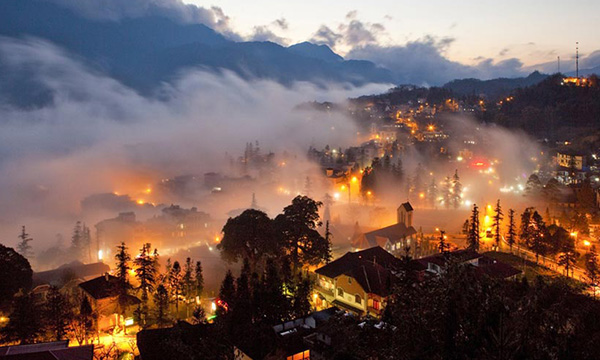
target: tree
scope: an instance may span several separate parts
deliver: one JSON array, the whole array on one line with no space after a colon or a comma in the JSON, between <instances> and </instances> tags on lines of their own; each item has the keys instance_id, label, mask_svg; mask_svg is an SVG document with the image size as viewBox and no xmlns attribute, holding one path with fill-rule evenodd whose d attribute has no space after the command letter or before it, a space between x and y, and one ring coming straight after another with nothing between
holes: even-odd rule
<instances>
[{"instance_id":1,"label":"tree","mask_svg":"<svg viewBox=\"0 0 600 360\"><path fill-rule=\"evenodd\" d=\"M138 256L134 260L135 270L135 274L140 284L138 289L141 291L141 299L142 303L140 305L139 312L140 322L143 328L146 326L149 309L148 308L149 293L153 293L157 280L158 264L156 260L157 251L151 252L151 244L146 242L142 247Z\"/></svg>"},{"instance_id":2,"label":"tree","mask_svg":"<svg viewBox=\"0 0 600 360\"><path fill-rule=\"evenodd\" d=\"M71 241L71 253L73 257L80 258L83 254L83 231L81 222L77 221L73 230Z\"/></svg>"},{"instance_id":3,"label":"tree","mask_svg":"<svg viewBox=\"0 0 600 360\"><path fill-rule=\"evenodd\" d=\"M451 204L452 199L452 195L451 178L447 175L443 183L443 201L446 208L447 209L449 209Z\"/></svg>"},{"instance_id":4,"label":"tree","mask_svg":"<svg viewBox=\"0 0 600 360\"><path fill-rule=\"evenodd\" d=\"M598 285L598 280L600 273L600 268L598 262L598 256L596 250L596 246L592 245L589 252L585 256L585 267L586 277L588 278L589 284L592 289L594 298L595 298L596 294L596 288Z\"/></svg>"},{"instance_id":5,"label":"tree","mask_svg":"<svg viewBox=\"0 0 600 360\"><path fill-rule=\"evenodd\" d=\"M467 248L475 251L479 251L480 243L480 231L479 212L478 208L476 204L473 204L472 214L470 218L470 224L469 231L467 237Z\"/></svg>"},{"instance_id":6,"label":"tree","mask_svg":"<svg viewBox=\"0 0 600 360\"><path fill-rule=\"evenodd\" d=\"M3 339L7 342L17 342L21 344L29 344L35 342L39 338L43 331L43 325L41 315L41 310L30 293L19 292L15 298L13 310L10 315L8 323L4 328L0 329Z\"/></svg>"},{"instance_id":7,"label":"tree","mask_svg":"<svg viewBox=\"0 0 600 360\"><path fill-rule=\"evenodd\" d=\"M238 216L234 218L229 218L223 228L223 237L221 241L217 246L221 253L222 258L229 262L236 262L244 258L248 259L251 267L254 271L264 261L265 257L276 255L280 252L281 246L275 239L272 220L263 212L255 209L248 209Z\"/></svg>"},{"instance_id":8,"label":"tree","mask_svg":"<svg viewBox=\"0 0 600 360\"><path fill-rule=\"evenodd\" d=\"M47 296L47 299L43 311L45 323L48 330L52 335L53 341L59 341L64 339L67 333L71 328L70 323L73 316L72 307L67 298L61 293L57 287L51 286Z\"/></svg>"},{"instance_id":9,"label":"tree","mask_svg":"<svg viewBox=\"0 0 600 360\"><path fill-rule=\"evenodd\" d=\"M595 214L597 213L596 198L596 194L591 184L590 178L588 176L583 182L580 189L577 193L577 201L579 206L583 213Z\"/></svg>"},{"instance_id":10,"label":"tree","mask_svg":"<svg viewBox=\"0 0 600 360\"><path fill-rule=\"evenodd\" d=\"M579 253L575 251L574 240L570 238L570 241L568 241L563 244L562 251L558 257L558 266L564 266L567 277L569 277L569 273L575 265L578 257L579 257Z\"/></svg>"},{"instance_id":11,"label":"tree","mask_svg":"<svg viewBox=\"0 0 600 360\"><path fill-rule=\"evenodd\" d=\"M454 209L456 209L460 206L462 198L462 185L459 178L458 174L458 170L455 170L455 174L452 178L451 187L451 193L450 200Z\"/></svg>"},{"instance_id":12,"label":"tree","mask_svg":"<svg viewBox=\"0 0 600 360\"><path fill-rule=\"evenodd\" d=\"M547 245L545 237L547 237L547 230L545 224L541 215L536 211L534 211L529 220L525 234L526 234L525 242L528 248L534 252L536 256L536 264L538 261L540 255L545 255L547 250Z\"/></svg>"},{"instance_id":13,"label":"tree","mask_svg":"<svg viewBox=\"0 0 600 360\"><path fill-rule=\"evenodd\" d=\"M539 178L536 174L531 174L526 183L525 191L524 195L527 197L535 198L539 197L542 193L542 186L541 182Z\"/></svg>"},{"instance_id":14,"label":"tree","mask_svg":"<svg viewBox=\"0 0 600 360\"><path fill-rule=\"evenodd\" d=\"M22 255L23 257L28 258L32 256L32 247L29 243L33 240L27 232L25 226L22 226L21 232L18 237L20 241L19 242L17 246L17 249L18 253Z\"/></svg>"},{"instance_id":15,"label":"tree","mask_svg":"<svg viewBox=\"0 0 600 360\"><path fill-rule=\"evenodd\" d=\"M168 316L169 298L168 292L166 288L163 284L157 286L154 296L155 311L154 311L156 322L159 328L171 324Z\"/></svg>"},{"instance_id":16,"label":"tree","mask_svg":"<svg viewBox=\"0 0 600 360\"><path fill-rule=\"evenodd\" d=\"M511 253L512 253L512 247L515 243L516 239L516 227L515 223L514 216L515 211L513 209L509 209L509 223L507 233L507 242L509 245Z\"/></svg>"},{"instance_id":17,"label":"tree","mask_svg":"<svg viewBox=\"0 0 600 360\"><path fill-rule=\"evenodd\" d=\"M498 199L496 204L494 217L493 220L494 220L493 224L495 232L494 237L495 235L495 241L497 249L499 249L501 239L501 235L500 231L501 221L504 219L503 214L499 199Z\"/></svg>"},{"instance_id":18,"label":"tree","mask_svg":"<svg viewBox=\"0 0 600 360\"><path fill-rule=\"evenodd\" d=\"M184 297L186 304L186 309L189 317L189 305L190 299L194 298L195 292L194 288L193 267L192 262L190 257L188 257L184 266L184 271L182 281L182 293Z\"/></svg>"},{"instance_id":19,"label":"tree","mask_svg":"<svg viewBox=\"0 0 600 360\"><path fill-rule=\"evenodd\" d=\"M129 291L131 287L128 276L129 276L128 272L130 269L129 262L131 258L123 241L121 244L117 246L117 253L115 254L116 266L115 274L118 280L115 283L115 290L117 294L117 303L120 315L124 317L128 306L129 306Z\"/></svg>"},{"instance_id":20,"label":"tree","mask_svg":"<svg viewBox=\"0 0 600 360\"><path fill-rule=\"evenodd\" d=\"M196 296L201 297L204 289L204 279L203 274L202 265L200 261L197 261L195 267L195 277L194 275L195 286Z\"/></svg>"},{"instance_id":21,"label":"tree","mask_svg":"<svg viewBox=\"0 0 600 360\"><path fill-rule=\"evenodd\" d=\"M33 272L27 259L13 249L0 244L0 309L6 308L12 300L14 295L20 290L28 291L31 287L32 281L32 276Z\"/></svg>"},{"instance_id":22,"label":"tree","mask_svg":"<svg viewBox=\"0 0 600 360\"><path fill-rule=\"evenodd\" d=\"M301 267L305 264L316 265L320 263L329 261L331 257L331 244L327 239L320 235L316 229L322 225L319 216L319 207L323 204L304 196L298 196L292 200L292 204L284 208L283 213L277 216L274 221L274 225L278 239L284 246L286 253L290 258L291 262L295 269Z\"/></svg>"},{"instance_id":23,"label":"tree","mask_svg":"<svg viewBox=\"0 0 600 360\"><path fill-rule=\"evenodd\" d=\"M236 295L235 281L232 272L228 270L222 283L220 288L219 295L219 299L224 303L225 307L219 307L218 310L221 315L225 314L229 308L233 306L235 301Z\"/></svg>"},{"instance_id":24,"label":"tree","mask_svg":"<svg viewBox=\"0 0 600 360\"><path fill-rule=\"evenodd\" d=\"M71 325L74 335L79 345L88 344L88 339L92 338L94 330L94 323L95 315L92 308L87 296L83 295L80 301L78 313L74 316Z\"/></svg>"},{"instance_id":25,"label":"tree","mask_svg":"<svg viewBox=\"0 0 600 360\"><path fill-rule=\"evenodd\" d=\"M179 306L178 308L179 301L179 297L182 291L182 278L181 267L178 261L175 261L171 269L169 276L169 285L172 295L174 295L175 299L176 318L180 317L179 316Z\"/></svg>"},{"instance_id":26,"label":"tree","mask_svg":"<svg viewBox=\"0 0 600 360\"><path fill-rule=\"evenodd\" d=\"M446 243L446 240L447 236L445 235L445 231L441 230L438 244L438 248L439 252L444 254L447 253L448 249L449 249L449 244Z\"/></svg>"},{"instance_id":27,"label":"tree","mask_svg":"<svg viewBox=\"0 0 600 360\"><path fill-rule=\"evenodd\" d=\"M437 207L438 201L438 191L437 184L434 177L432 180L428 187L427 193L427 197L429 201L430 207L435 208Z\"/></svg>"},{"instance_id":28,"label":"tree","mask_svg":"<svg viewBox=\"0 0 600 360\"><path fill-rule=\"evenodd\" d=\"M84 223L82 226L81 238L82 250L84 254L87 254L87 261L91 264L92 260L91 241L92 241L91 236L90 229Z\"/></svg>"}]
</instances>

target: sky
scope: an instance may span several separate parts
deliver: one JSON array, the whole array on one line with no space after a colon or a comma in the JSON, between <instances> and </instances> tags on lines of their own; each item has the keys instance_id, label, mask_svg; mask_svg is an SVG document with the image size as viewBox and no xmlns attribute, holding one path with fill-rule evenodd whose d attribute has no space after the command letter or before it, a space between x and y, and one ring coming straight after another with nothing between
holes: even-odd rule
<instances>
[{"instance_id":1,"label":"sky","mask_svg":"<svg viewBox=\"0 0 600 360\"><path fill-rule=\"evenodd\" d=\"M314 0L292 1L260 0L247 1L235 0L220 0L214 3L200 0L184 0L184 2L206 7L218 6L229 18L231 28L239 34L250 37L267 29L289 44L313 39L315 32L324 25L335 31L348 27L354 19L376 35L376 43L381 46L401 46L413 41L431 38L439 40L444 39L450 44L443 48L443 55L450 60L473 66L484 59L491 59L495 62L511 59L519 59L525 67L548 62L555 64L559 55L567 65L574 54L575 42L579 40L581 53L585 56L600 48L600 39L597 25L600 21L600 1L594 0L505 0L501 1L479 0L466 0L451 2L443 0L410 1L402 0L385 0L369 1L347 0ZM333 48L344 56L350 51L354 44L337 43Z\"/></svg>"}]
</instances>

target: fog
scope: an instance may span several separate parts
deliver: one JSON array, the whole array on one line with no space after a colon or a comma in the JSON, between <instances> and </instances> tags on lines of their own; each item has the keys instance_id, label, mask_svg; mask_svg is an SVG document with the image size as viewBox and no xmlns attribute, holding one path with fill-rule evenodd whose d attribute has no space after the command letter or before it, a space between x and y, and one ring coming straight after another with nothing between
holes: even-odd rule
<instances>
[{"instance_id":1,"label":"fog","mask_svg":"<svg viewBox=\"0 0 600 360\"><path fill-rule=\"evenodd\" d=\"M28 69L37 81L52 90L52 105L25 110L2 106L0 112L0 233L3 244L15 245L21 225L26 225L36 251L54 243L57 234L62 232L67 244L75 220L83 220L91 226L103 217L83 218L80 202L89 195L116 192L130 195L133 202L139 192L163 179L180 175L227 171L226 154L235 157L243 154L246 142L259 141L264 152L272 151L279 155L284 151L296 157L295 168L285 169L286 177L303 180L312 165L302 161L309 145L320 146L333 143L343 146L350 145L356 130L348 119L341 115L293 110L299 103L313 100L342 102L348 97L385 91L388 86L374 85L357 88L346 86L317 87L307 83L298 83L288 87L266 80L245 81L231 73L214 74L200 69L192 69L181 73L174 83L161 86L154 97L144 97L114 80L92 70L75 58L50 44L36 39L14 40L3 38L0 42L0 56L5 65L15 71ZM238 203L227 203L206 211L216 218L222 218L232 209L249 206L252 197L250 192L239 196ZM258 202L274 215L282 209L270 205L258 194ZM203 204L188 201L188 205L203 208ZM166 204L178 202L168 199L158 199ZM281 204L288 202L296 194L290 194ZM101 216L114 217L116 213Z\"/></svg>"}]
</instances>

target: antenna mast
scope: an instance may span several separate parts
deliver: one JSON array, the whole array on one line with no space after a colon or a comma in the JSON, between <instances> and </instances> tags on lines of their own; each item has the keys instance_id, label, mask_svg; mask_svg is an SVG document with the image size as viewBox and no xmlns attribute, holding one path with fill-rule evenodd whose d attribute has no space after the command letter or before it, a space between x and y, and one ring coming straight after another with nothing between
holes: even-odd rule
<instances>
[{"instance_id":1,"label":"antenna mast","mask_svg":"<svg viewBox=\"0 0 600 360\"><path fill-rule=\"evenodd\" d=\"M579 78L579 61L578 44L580 43L576 42L576 77Z\"/></svg>"}]
</instances>

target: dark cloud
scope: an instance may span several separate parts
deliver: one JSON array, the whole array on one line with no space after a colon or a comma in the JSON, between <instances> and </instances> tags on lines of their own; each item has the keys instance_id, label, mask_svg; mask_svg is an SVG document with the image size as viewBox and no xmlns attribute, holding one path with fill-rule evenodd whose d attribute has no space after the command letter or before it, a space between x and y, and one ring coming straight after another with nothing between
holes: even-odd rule
<instances>
[{"instance_id":1,"label":"dark cloud","mask_svg":"<svg viewBox=\"0 0 600 360\"><path fill-rule=\"evenodd\" d=\"M410 83L420 85L440 85L455 79L472 77L486 79L503 76L505 77L520 76L524 74L521 61L513 58L497 62L491 59L480 58L476 65L467 65L447 59L443 53L453 42L453 38L436 39L430 35L422 39L409 42L403 46L394 46L386 47L375 44L370 44L353 48L345 58L369 60L392 71L396 76L397 83Z\"/></svg>"},{"instance_id":2,"label":"dark cloud","mask_svg":"<svg viewBox=\"0 0 600 360\"><path fill-rule=\"evenodd\" d=\"M330 47L334 47L343 37L341 34L337 33L328 27L324 25L322 25L313 36L310 41L316 44L322 45L322 44L326 45Z\"/></svg>"},{"instance_id":3,"label":"dark cloud","mask_svg":"<svg viewBox=\"0 0 600 360\"><path fill-rule=\"evenodd\" d=\"M246 40L255 41L270 41L284 46L288 45L289 41L288 39L281 37L276 34L267 26L255 26L253 29L253 33Z\"/></svg>"},{"instance_id":4,"label":"dark cloud","mask_svg":"<svg viewBox=\"0 0 600 360\"><path fill-rule=\"evenodd\" d=\"M511 50L509 48L505 48L501 50L498 55L503 57L504 56Z\"/></svg>"},{"instance_id":5,"label":"dark cloud","mask_svg":"<svg viewBox=\"0 0 600 360\"><path fill-rule=\"evenodd\" d=\"M79 0L75 1L71 0L45 0L55 3L72 10L87 18L98 20L118 21L127 18L136 18L146 16L163 16L184 23L199 23L204 24L214 29L225 34L231 34L236 37L230 27L230 20L220 7L214 6L210 8L206 8L190 4L186 4L179 0Z\"/></svg>"},{"instance_id":6,"label":"dark cloud","mask_svg":"<svg viewBox=\"0 0 600 360\"><path fill-rule=\"evenodd\" d=\"M287 30L289 26L289 25L286 19L284 18L279 18L281 19L277 19L272 23L281 29L282 30Z\"/></svg>"}]
</instances>

